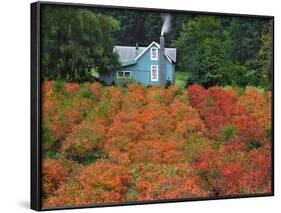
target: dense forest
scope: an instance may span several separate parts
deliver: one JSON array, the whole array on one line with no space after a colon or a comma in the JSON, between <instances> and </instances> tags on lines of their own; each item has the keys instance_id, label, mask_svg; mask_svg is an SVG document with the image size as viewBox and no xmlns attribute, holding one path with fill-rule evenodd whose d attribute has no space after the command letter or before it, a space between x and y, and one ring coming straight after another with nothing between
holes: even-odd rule
<instances>
[{"instance_id":1,"label":"dense forest","mask_svg":"<svg viewBox=\"0 0 281 213\"><path fill-rule=\"evenodd\" d=\"M250 85L255 86L270 87L270 83L272 68L272 42L271 38L272 26L268 21L262 19L246 18L238 18L236 17L230 18L210 16L198 16L184 23L180 36L171 44L178 49L178 68L181 70L191 72L192 76L191 82L196 82L206 86L223 85L233 85L243 87Z\"/></svg>"},{"instance_id":2,"label":"dense forest","mask_svg":"<svg viewBox=\"0 0 281 213\"><path fill-rule=\"evenodd\" d=\"M190 72L187 84L198 83L207 87L215 85L233 85L243 87L249 85L267 88L271 87L272 59L272 24L270 19L262 18L222 16L199 15L178 13L171 13L171 28L165 36L165 46L177 48L177 71ZM119 68L118 56L112 52L113 45L134 45L138 42L139 46L147 46L153 41L158 42L163 22L162 18L164 14L153 12L117 9L113 10L98 8L87 9L70 7L53 7L45 6L42 11L42 48L43 78L47 80L54 80L61 79L72 82L94 81L92 74L93 70L101 72Z\"/></svg>"}]
</instances>

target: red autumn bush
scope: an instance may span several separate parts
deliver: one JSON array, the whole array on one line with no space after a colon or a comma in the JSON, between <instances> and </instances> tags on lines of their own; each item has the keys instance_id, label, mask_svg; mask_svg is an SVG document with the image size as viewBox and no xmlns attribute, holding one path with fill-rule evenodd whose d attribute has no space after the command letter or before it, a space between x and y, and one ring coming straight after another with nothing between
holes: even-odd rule
<instances>
[{"instance_id":1,"label":"red autumn bush","mask_svg":"<svg viewBox=\"0 0 281 213\"><path fill-rule=\"evenodd\" d=\"M157 163L162 164L181 163L185 161L184 145L183 141L176 141L175 139L167 140L160 140L154 139L156 140L148 140L138 141L134 147L130 150L132 162L144 162Z\"/></svg>"},{"instance_id":2,"label":"red autumn bush","mask_svg":"<svg viewBox=\"0 0 281 213\"><path fill-rule=\"evenodd\" d=\"M238 103L242 105L246 112L257 119L262 128L266 129L271 128L271 94L269 93L262 94L262 93L256 91L256 90L249 88L250 89L246 89L245 94L246 95L242 96L238 99Z\"/></svg>"},{"instance_id":3,"label":"red autumn bush","mask_svg":"<svg viewBox=\"0 0 281 213\"><path fill-rule=\"evenodd\" d=\"M74 127L74 128L67 138L66 138L61 147L61 153L65 155L66 158L79 162L82 162L89 159L94 159L98 157L101 153L101 149L103 145L104 141L105 133L105 127L99 122L92 122L86 121Z\"/></svg>"},{"instance_id":4,"label":"red autumn bush","mask_svg":"<svg viewBox=\"0 0 281 213\"><path fill-rule=\"evenodd\" d=\"M55 112L53 116L48 118L44 121L43 122L45 123L45 127L51 132L53 142L54 141L59 141L64 138L67 134L71 132L73 127L77 124L78 124L81 118L82 114L79 110L80 109L73 108L71 109L65 109L57 114Z\"/></svg>"},{"instance_id":5,"label":"red autumn bush","mask_svg":"<svg viewBox=\"0 0 281 213\"><path fill-rule=\"evenodd\" d=\"M124 102L124 106L129 109L130 109L130 107L134 108L143 106L146 102L145 101L145 90L143 86L138 84L130 84L127 89L126 94L127 92Z\"/></svg>"},{"instance_id":6,"label":"red autumn bush","mask_svg":"<svg viewBox=\"0 0 281 213\"><path fill-rule=\"evenodd\" d=\"M221 88L217 87L209 88L211 89L206 90L202 87L198 85L193 85L188 88L188 93L190 97L192 105L199 110L199 112L203 119L205 124L209 131L212 136L218 136L221 131L225 126L228 122L230 122L233 115L233 111L235 107L236 97L233 93L225 91Z\"/></svg>"},{"instance_id":7,"label":"red autumn bush","mask_svg":"<svg viewBox=\"0 0 281 213\"><path fill-rule=\"evenodd\" d=\"M271 158L271 148L267 146L262 150L260 149L255 149L250 152L247 156L247 161L249 162L250 168L249 174L247 177L247 183L246 190L250 193L254 193L259 192L266 193L272 186L271 179L272 175Z\"/></svg>"},{"instance_id":8,"label":"red autumn bush","mask_svg":"<svg viewBox=\"0 0 281 213\"><path fill-rule=\"evenodd\" d=\"M42 184L44 196L49 196L50 194L54 194L59 187L73 174L80 171L80 166L77 165L71 161L68 160L63 158L58 158L60 159L44 159L42 162Z\"/></svg>"},{"instance_id":9,"label":"red autumn bush","mask_svg":"<svg viewBox=\"0 0 281 213\"><path fill-rule=\"evenodd\" d=\"M42 93L43 99L47 97L51 97L54 93L54 88L55 82L53 81L44 81L42 84Z\"/></svg>"},{"instance_id":10,"label":"red autumn bush","mask_svg":"<svg viewBox=\"0 0 281 213\"><path fill-rule=\"evenodd\" d=\"M62 164L61 164L55 160L43 160L42 167L42 171L43 171L42 175L43 189L45 195L49 194L54 193L57 189L64 181L66 177L67 173L67 171Z\"/></svg>"},{"instance_id":11,"label":"red autumn bush","mask_svg":"<svg viewBox=\"0 0 281 213\"><path fill-rule=\"evenodd\" d=\"M52 207L57 206L78 205L97 203L108 203L124 201L124 196L131 183L131 178L130 171L128 168L113 164L111 164L105 161L101 161L87 167L82 171L80 175L70 180L59 188L54 196L50 197L45 200L45 206Z\"/></svg>"},{"instance_id":12,"label":"red autumn bush","mask_svg":"<svg viewBox=\"0 0 281 213\"><path fill-rule=\"evenodd\" d=\"M73 95L74 94L78 91L80 86L78 85L80 84L74 83L69 83L65 85L65 88L68 93Z\"/></svg>"},{"instance_id":13,"label":"red autumn bush","mask_svg":"<svg viewBox=\"0 0 281 213\"><path fill-rule=\"evenodd\" d=\"M204 123L201 119L196 109L185 103L180 102L176 101L178 102L173 102L171 105L171 115L172 115L176 133L180 134L181 136L185 137L192 133L194 133L198 135L202 135L205 131L205 127Z\"/></svg>"},{"instance_id":14,"label":"red autumn bush","mask_svg":"<svg viewBox=\"0 0 281 213\"><path fill-rule=\"evenodd\" d=\"M180 197L183 198L201 197L207 195L207 193L201 190L198 184L198 178L189 173L190 171L186 164L182 163L174 164L170 165L152 164L139 163L135 167L133 171L134 176L133 183L134 187L132 189L134 193L128 193L128 200L143 200L176 199Z\"/></svg>"},{"instance_id":15,"label":"red autumn bush","mask_svg":"<svg viewBox=\"0 0 281 213\"><path fill-rule=\"evenodd\" d=\"M96 100L100 100L102 93L102 86L98 83L94 83L92 84L91 84L90 88L92 92L94 97L95 97Z\"/></svg>"},{"instance_id":16,"label":"red autumn bush","mask_svg":"<svg viewBox=\"0 0 281 213\"><path fill-rule=\"evenodd\" d=\"M43 125L42 129L43 151L43 207L51 207L90 204L167 199L179 199L250 194L271 193L271 181L272 170L271 165L271 92L258 92L251 88L242 89L214 87L206 89L198 85L191 85L186 91L174 85L167 88L157 86L148 88L138 84L129 84L127 89L116 87L105 87L98 83L88 83L78 84L59 82L45 81L42 86L42 109Z\"/></svg>"}]
</instances>

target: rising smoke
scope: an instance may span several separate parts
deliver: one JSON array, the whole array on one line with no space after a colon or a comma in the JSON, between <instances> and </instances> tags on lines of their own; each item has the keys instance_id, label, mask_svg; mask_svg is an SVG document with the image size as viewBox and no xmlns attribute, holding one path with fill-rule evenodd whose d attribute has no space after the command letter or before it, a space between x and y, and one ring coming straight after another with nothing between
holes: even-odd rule
<instances>
[{"instance_id":1,"label":"rising smoke","mask_svg":"<svg viewBox=\"0 0 281 213\"><path fill-rule=\"evenodd\" d=\"M162 16L163 22L163 23L161 31L161 36L162 36L167 33L169 32L171 24L171 16L167 14L168 15L164 15Z\"/></svg>"}]
</instances>

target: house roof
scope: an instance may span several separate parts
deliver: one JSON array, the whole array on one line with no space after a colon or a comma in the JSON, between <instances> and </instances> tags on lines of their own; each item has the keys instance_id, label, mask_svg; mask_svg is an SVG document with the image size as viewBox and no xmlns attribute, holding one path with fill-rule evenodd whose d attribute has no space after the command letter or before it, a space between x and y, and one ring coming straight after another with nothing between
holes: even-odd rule
<instances>
[{"instance_id":1,"label":"house roof","mask_svg":"<svg viewBox=\"0 0 281 213\"><path fill-rule=\"evenodd\" d=\"M131 60L133 61L124 61L120 64L123 66L127 66L132 65L137 63L137 61L135 60Z\"/></svg>"},{"instance_id":2,"label":"house roof","mask_svg":"<svg viewBox=\"0 0 281 213\"><path fill-rule=\"evenodd\" d=\"M152 42L148 47L139 47L138 52L138 54L136 54L136 47L134 46L114 46L114 47L113 51L117 53L118 53L120 62L126 66L129 63L131 63L139 58L153 45L154 45L160 49L160 45L156 42ZM176 48L165 48L165 55L170 62L176 62Z\"/></svg>"}]
</instances>

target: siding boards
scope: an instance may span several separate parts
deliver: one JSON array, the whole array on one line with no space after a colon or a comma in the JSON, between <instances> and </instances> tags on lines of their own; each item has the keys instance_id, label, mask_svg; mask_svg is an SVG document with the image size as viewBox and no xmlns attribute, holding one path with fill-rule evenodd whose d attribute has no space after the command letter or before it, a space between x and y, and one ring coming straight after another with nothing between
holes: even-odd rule
<instances>
[{"instance_id":1,"label":"siding boards","mask_svg":"<svg viewBox=\"0 0 281 213\"><path fill-rule=\"evenodd\" d=\"M149 49L139 58L136 64L122 67L122 71L131 71L132 78L138 82L139 82L145 85L159 85L160 83L160 51L158 51L158 60L151 60L150 55L150 49ZM165 64L166 80L171 80L173 84L174 82L174 64L171 64L165 56ZM111 84L113 80L117 83L116 75L116 71L111 71L113 72L101 73L100 76L100 80L105 82L107 85ZM158 81L151 81L151 65L158 65ZM157 45L152 45L151 48L156 46Z\"/></svg>"}]
</instances>

